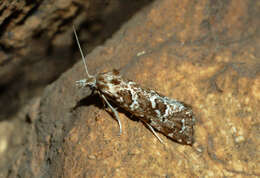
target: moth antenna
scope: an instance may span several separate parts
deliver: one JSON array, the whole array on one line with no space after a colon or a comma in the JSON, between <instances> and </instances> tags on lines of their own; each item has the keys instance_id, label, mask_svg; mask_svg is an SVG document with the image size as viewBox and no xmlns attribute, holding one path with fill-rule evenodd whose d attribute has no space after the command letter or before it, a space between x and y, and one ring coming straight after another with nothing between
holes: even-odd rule
<instances>
[{"instance_id":1,"label":"moth antenna","mask_svg":"<svg viewBox=\"0 0 260 178\"><path fill-rule=\"evenodd\" d=\"M91 78L91 76L88 71L86 63L84 54L83 54L82 50L78 37L76 30L73 24L73 29L77 44L80 51L81 56L84 64L85 70L87 74L88 78Z\"/></svg>"}]
</instances>

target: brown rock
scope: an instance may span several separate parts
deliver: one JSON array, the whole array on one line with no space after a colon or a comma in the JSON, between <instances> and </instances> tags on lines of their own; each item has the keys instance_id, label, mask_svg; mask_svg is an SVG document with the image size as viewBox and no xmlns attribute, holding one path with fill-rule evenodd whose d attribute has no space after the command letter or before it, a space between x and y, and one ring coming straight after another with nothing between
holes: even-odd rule
<instances>
[{"instance_id":1,"label":"brown rock","mask_svg":"<svg viewBox=\"0 0 260 178\"><path fill-rule=\"evenodd\" d=\"M79 26L80 32L85 34L81 36L81 42L87 42L89 51L99 44L104 42L120 25L123 22L130 18L132 14L149 2L149 0L144 0L132 2L127 0L122 3L118 0L111 0L105 1L101 0L89 1L81 0L73 1L61 0L55 1L45 0L27 1L10 0L10 1L0 1L0 109L0 139L0 177L16 177L20 175L27 175L28 178L37 173L35 165L29 170L24 162L31 157L24 153L24 149L32 148L28 144L28 142L35 142L34 123L39 113L39 103L37 98L41 96L44 88L59 77L64 71L72 66L78 58L78 52L74 46L75 42L71 32L73 23Z\"/></svg>"},{"instance_id":2,"label":"brown rock","mask_svg":"<svg viewBox=\"0 0 260 178\"><path fill-rule=\"evenodd\" d=\"M75 85L75 81L85 77L84 68L82 62L77 63L73 68L65 73L54 83L47 87L42 98L35 126L36 134L20 162L20 167L13 175L41 177L164 177L256 177L260 176L258 165L260 157L259 152L260 139L259 122L260 94L259 29L259 5L248 0L238 2L234 1L181 1L163 0L155 2L135 16L126 24L103 46L95 49L87 58L88 66L91 74L120 68L123 76L139 83L143 86L152 88L165 95L185 102L193 106L196 117L195 142L192 147L178 144L160 135L167 144L162 145L142 123L132 120L123 112L119 113L123 127L123 135L117 136L119 129L117 124L103 108L101 100L96 96L90 96L90 89L78 89ZM24 172L24 166L30 169Z\"/></svg>"}]
</instances>

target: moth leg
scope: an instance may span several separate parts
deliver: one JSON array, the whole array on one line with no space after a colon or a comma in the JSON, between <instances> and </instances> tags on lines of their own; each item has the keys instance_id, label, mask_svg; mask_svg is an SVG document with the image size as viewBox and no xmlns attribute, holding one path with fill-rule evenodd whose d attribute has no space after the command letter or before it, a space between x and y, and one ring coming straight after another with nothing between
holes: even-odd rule
<instances>
[{"instance_id":1,"label":"moth leg","mask_svg":"<svg viewBox=\"0 0 260 178\"><path fill-rule=\"evenodd\" d=\"M152 132L163 145L164 143L163 141L154 130L152 126L145 122L144 122Z\"/></svg>"},{"instance_id":2,"label":"moth leg","mask_svg":"<svg viewBox=\"0 0 260 178\"><path fill-rule=\"evenodd\" d=\"M86 81L88 80L84 79L83 79L76 81L76 86L83 88L84 87L88 84L87 83Z\"/></svg>"},{"instance_id":3,"label":"moth leg","mask_svg":"<svg viewBox=\"0 0 260 178\"><path fill-rule=\"evenodd\" d=\"M121 135L122 131L122 127L120 119L118 115L118 113L115 108L113 108L105 97L105 96L101 94L102 97L106 103L112 111L114 114L117 121L119 125L120 130L119 135Z\"/></svg>"},{"instance_id":4,"label":"moth leg","mask_svg":"<svg viewBox=\"0 0 260 178\"><path fill-rule=\"evenodd\" d=\"M105 110L110 113L111 113L112 111L113 115L115 115L113 111L112 110L104 100L102 100L102 102L104 109ZM113 107L115 111L116 110L117 112L117 107Z\"/></svg>"},{"instance_id":5,"label":"moth leg","mask_svg":"<svg viewBox=\"0 0 260 178\"><path fill-rule=\"evenodd\" d=\"M109 106L108 108L108 106L104 99L100 101L102 101L102 104L104 108L107 112L111 112L113 110L111 110ZM101 95L100 92L99 94ZM103 97L102 96L102 98L103 98Z\"/></svg>"}]
</instances>

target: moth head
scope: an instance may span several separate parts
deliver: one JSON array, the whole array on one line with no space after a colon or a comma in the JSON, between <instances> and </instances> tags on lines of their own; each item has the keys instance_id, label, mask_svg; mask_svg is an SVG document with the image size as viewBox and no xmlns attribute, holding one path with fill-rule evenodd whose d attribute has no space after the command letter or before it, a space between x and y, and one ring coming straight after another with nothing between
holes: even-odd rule
<instances>
[{"instance_id":1,"label":"moth head","mask_svg":"<svg viewBox=\"0 0 260 178\"><path fill-rule=\"evenodd\" d=\"M88 79L83 79L76 81L76 85L79 87L83 87L81 88L86 87L90 87L92 89L96 89L96 78L91 76L92 77L86 78Z\"/></svg>"}]
</instances>

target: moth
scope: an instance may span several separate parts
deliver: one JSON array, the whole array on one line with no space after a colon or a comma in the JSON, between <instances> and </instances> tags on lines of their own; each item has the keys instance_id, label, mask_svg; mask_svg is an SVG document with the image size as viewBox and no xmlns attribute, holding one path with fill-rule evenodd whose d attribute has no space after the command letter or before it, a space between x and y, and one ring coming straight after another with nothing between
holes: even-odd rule
<instances>
[{"instance_id":1,"label":"moth","mask_svg":"<svg viewBox=\"0 0 260 178\"><path fill-rule=\"evenodd\" d=\"M73 27L75 36L83 61L87 77L88 78L76 81L78 86L85 87L89 87L98 93L114 114L115 118L119 124L120 134L122 133L122 126L117 110L109 103L111 102L140 119L152 132L159 140L159 141L163 143L162 139L158 135L155 130L160 132L169 138L179 143L183 144L192 145L193 141L193 127L195 123L195 118L191 107L185 103L166 97L151 89L145 89L133 81L122 78L122 77L117 70L103 73L99 73L95 75L89 75L86 63L77 35L75 28Z\"/></svg>"}]
</instances>

